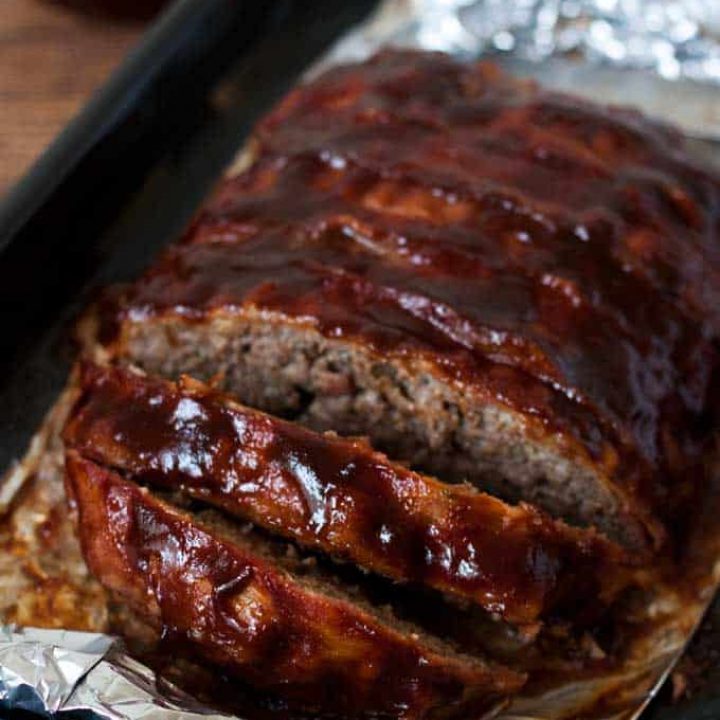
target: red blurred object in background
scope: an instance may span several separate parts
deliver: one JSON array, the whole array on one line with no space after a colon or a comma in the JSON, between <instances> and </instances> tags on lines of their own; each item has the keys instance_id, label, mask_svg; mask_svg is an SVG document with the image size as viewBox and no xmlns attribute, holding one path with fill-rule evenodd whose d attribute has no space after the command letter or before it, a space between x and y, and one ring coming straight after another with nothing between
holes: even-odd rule
<instances>
[{"instance_id":1,"label":"red blurred object in background","mask_svg":"<svg viewBox=\"0 0 720 720\"><path fill-rule=\"evenodd\" d=\"M54 4L61 5L92 15L120 19L148 19L158 13L164 6L168 4L168 0L45 0Z\"/></svg>"}]
</instances>

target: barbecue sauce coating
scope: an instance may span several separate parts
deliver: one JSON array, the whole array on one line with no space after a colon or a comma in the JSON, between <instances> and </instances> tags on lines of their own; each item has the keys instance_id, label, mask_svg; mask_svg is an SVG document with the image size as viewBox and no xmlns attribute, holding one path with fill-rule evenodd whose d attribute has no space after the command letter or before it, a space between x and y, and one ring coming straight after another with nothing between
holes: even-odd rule
<instances>
[{"instance_id":1,"label":"barbecue sauce coating","mask_svg":"<svg viewBox=\"0 0 720 720\"><path fill-rule=\"evenodd\" d=\"M319 434L240 405L193 380L177 384L142 376L130 370L84 365L81 375L82 394L64 431L65 444L97 462L119 469L153 485L185 492L286 537L396 580L420 583L473 602L513 623L532 623L552 610L570 608L578 621L585 610L602 607L630 579L625 553L593 531L571 528L526 505L513 507L464 485L448 485L413 472L375 452L363 441Z\"/></svg>"},{"instance_id":2,"label":"barbecue sauce coating","mask_svg":"<svg viewBox=\"0 0 720 720\"><path fill-rule=\"evenodd\" d=\"M697 474L708 397L717 363L716 339L720 328L720 182L686 157L677 134L630 111L604 108L509 79L489 65L464 65L440 54L388 51L360 65L339 68L294 91L257 129L257 163L241 175L225 181L197 218L183 242L171 249L130 291L120 312L120 347L129 324L174 314L190 321L249 308L270 311L318 329L325 336L363 344L379 354L422 359L478 399L516 409L577 456L586 458L623 493L629 511L641 517L657 541L664 535L652 516L674 506Z\"/></svg>"},{"instance_id":3,"label":"barbecue sauce coating","mask_svg":"<svg viewBox=\"0 0 720 720\"><path fill-rule=\"evenodd\" d=\"M476 717L491 701L517 689L524 680L519 674L466 657L440 654L416 636L406 635L353 604L303 584L241 543L227 541L118 475L70 452L67 458L67 486L77 508L79 534L86 562L99 580L179 642L188 642L201 656L260 688L281 691L283 696L303 708L342 713L344 717L383 717L420 718L430 716L435 708L442 707L442 717Z\"/></svg>"}]
</instances>

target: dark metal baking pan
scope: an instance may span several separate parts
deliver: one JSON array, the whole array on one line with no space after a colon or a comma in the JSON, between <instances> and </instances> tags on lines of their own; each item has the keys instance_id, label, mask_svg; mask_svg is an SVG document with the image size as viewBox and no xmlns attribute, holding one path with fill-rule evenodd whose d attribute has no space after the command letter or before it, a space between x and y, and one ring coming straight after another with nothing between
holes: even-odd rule
<instances>
[{"instance_id":1,"label":"dark metal baking pan","mask_svg":"<svg viewBox=\"0 0 720 720\"><path fill-rule=\"evenodd\" d=\"M19 456L64 382L69 360L63 349L68 322L86 301L88 289L118 279L131 278L180 230L242 142L253 123L297 78L303 70L346 28L363 18L374 6L373 0L339 3L332 0L179 0L160 18L138 47L80 115L66 129L0 207L0 316L5 329L0 364L0 469Z\"/></svg>"},{"instance_id":2,"label":"dark metal baking pan","mask_svg":"<svg viewBox=\"0 0 720 720\"><path fill-rule=\"evenodd\" d=\"M302 71L346 29L366 16L376 4L375 0L344 1L330 0L178 0L155 24L117 72L41 158L0 207L0 312L4 328L0 361L0 471L21 456L43 416L63 386L72 360L69 338L72 321L89 300L94 289L112 282L134 278L159 249L178 234L246 137L254 121L297 80ZM720 718L720 609L717 605L691 651L709 663L708 679L694 698L673 705L666 687L646 715L655 720L715 720Z\"/></svg>"}]
</instances>

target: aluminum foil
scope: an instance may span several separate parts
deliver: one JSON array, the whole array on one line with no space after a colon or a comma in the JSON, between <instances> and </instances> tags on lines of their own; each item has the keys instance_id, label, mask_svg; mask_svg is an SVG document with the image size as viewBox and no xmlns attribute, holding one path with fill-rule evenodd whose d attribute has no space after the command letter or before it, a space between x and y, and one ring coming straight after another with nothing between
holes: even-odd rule
<instances>
[{"instance_id":1,"label":"aluminum foil","mask_svg":"<svg viewBox=\"0 0 720 720\"><path fill-rule=\"evenodd\" d=\"M308 77L338 62L362 60L384 45L440 50L469 58L489 55L515 72L539 78L546 85L594 97L604 102L632 104L678 124L699 138L720 138L720 0L385 0L371 20L347 34L309 73ZM108 634L112 626L103 592L87 574L65 510L58 431L72 397L72 388L59 399L25 457L0 483L0 514L7 509L21 487L25 495L0 527L0 544L11 552L0 553L0 617L23 625L60 622L95 633L8 627L0 628L0 711L23 709L46 714L72 712L94 720L191 720L228 718L199 708L196 702L164 681L162 688L153 672L129 656L121 643ZM695 590L690 596L662 586L646 609L649 632L634 639L623 664L594 678L572 679L540 694L517 697L499 716L504 720L560 720L584 716L589 707L600 720L627 720L638 717L682 653L710 601L720 578L720 538L711 532L720 509L720 491L704 507L708 528L685 570L698 576ZM704 144L703 156L720 155L717 144ZM605 711L596 714L599 698Z\"/></svg>"},{"instance_id":2,"label":"aluminum foil","mask_svg":"<svg viewBox=\"0 0 720 720\"><path fill-rule=\"evenodd\" d=\"M720 84L720 4L714 0L389 0L383 4L374 21L363 30L367 44L393 43L474 56L491 53L507 54L537 62L552 57L571 54L593 63L601 62L612 66L651 69L667 79L687 78L698 81Z\"/></svg>"},{"instance_id":3,"label":"aluminum foil","mask_svg":"<svg viewBox=\"0 0 720 720\"><path fill-rule=\"evenodd\" d=\"M73 717L82 717L88 720L229 720L229 717L198 708L192 699L175 690L177 701L173 702L158 694L153 673L147 668L126 655L121 642L104 634L3 626L0 630L0 710L23 710L45 716L50 713L59 715L73 713Z\"/></svg>"},{"instance_id":4,"label":"aluminum foil","mask_svg":"<svg viewBox=\"0 0 720 720\"><path fill-rule=\"evenodd\" d=\"M629 104L681 127L689 136L720 141L720 0L385 0L369 22L347 35L310 71L313 76L333 63L359 61L386 45L442 51L470 59L487 56L517 75L533 76L545 86L613 104Z\"/></svg>"}]
</instances>

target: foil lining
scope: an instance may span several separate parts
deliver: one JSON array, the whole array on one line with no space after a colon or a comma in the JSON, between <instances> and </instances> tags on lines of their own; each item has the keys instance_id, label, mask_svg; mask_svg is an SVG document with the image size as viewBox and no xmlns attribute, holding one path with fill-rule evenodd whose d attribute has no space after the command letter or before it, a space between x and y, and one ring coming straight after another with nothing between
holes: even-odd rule
<instances>
[{"instance_id":1,"label":"foil lining","mask_svg":"<svg viewBox=\"0 0 720 720\"><path fill-rule=\"evenodd\" d=\"M229 720L229 716L219 714L196 707L194 701L175 689L176 700L172 701L157 692L154 674L149 669L126 655L120 642L104 634L3 626L0 630L0 710L25 711L45 716L49 713L62 715L71 713L86 720Z\"/></svg>"},{"instance_id":2,"label":"foil lining","mask_svg":"<svg viewBox=\"0 0 720 720\"><path fill-rule=\"evenodd\" d=\"M535 62L564 55L572 55L593 63L599 62L616 67L649 69L670 80L683 78L720 84L720 4L712 0L390 0L383 3L376 19L364 32L367 42L371 44L391 43L474 56L492 53L507 54Z\"/></svg>"},{"instance_id":3,"label":"foil lining","mask_svg":"<svg viewBox=\"0 0 720 720\"><path fill-rule=\"evenodd\" d=\"M720 141L720 3L715 0L385 0L370 21L345 36L309 73L311 77L335 63L359 61L386 45L446 52L468 59L489 58L517 75L534 77L545 87L571 93L610 104L631 105L680 127L691 137Z\"/></svg>"},{"instance_id":4,"label":"foil lining","mask_svg":"<svg viewBox=\"0 0 720 720\"><path fill-rule=\"evenodd\" d=\"M705 139L720 138L720 3L713 0L384 0L372 19L348 33L308 74L308 78L336 63L362 60L385 45L439 50L470 58L489 56L515 73L536 77L546 86L591 96L602 102L632 104L683 127L688 134ZM53 625L53 619L67 617L66 625L100 632L73 632L6 625L0 628L0 711L24 709L42 714L71 712L88 720L226 720L230 717L209 711L130 656L122 643L110 635L112 625L101 590L88 577L65 516L58 434L73 392L67 390L50 413L24 460L11 470L0 485L0 513L15 507L0 525L0 542L7 552L0 554L0 617L6 622ZM598 720L629 720L639 717L684 650L720 582L720 541L714 520L720 512L720 489L704 507L707 527L685 570L698 578L690 597L670 587L659 588L647 609L648 632L633 640L625 660L611 671L589 678L575 679L533 695L518 696L498 714L501 720L569 720L590 712ZM36 539L50 518L58 536L41 546ZM720 144L702 143L703 158L720 158ZM21 491L26 497L12 504Z\"/></svg>"}]
</instances>

